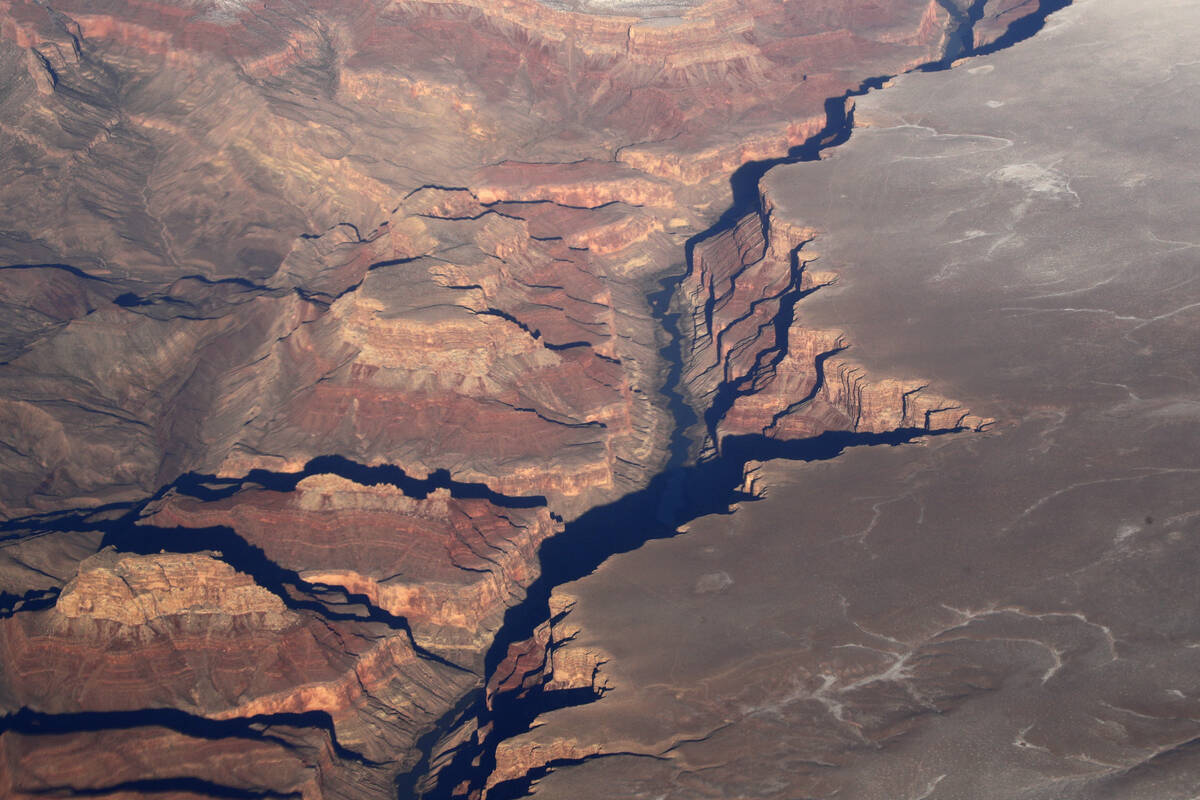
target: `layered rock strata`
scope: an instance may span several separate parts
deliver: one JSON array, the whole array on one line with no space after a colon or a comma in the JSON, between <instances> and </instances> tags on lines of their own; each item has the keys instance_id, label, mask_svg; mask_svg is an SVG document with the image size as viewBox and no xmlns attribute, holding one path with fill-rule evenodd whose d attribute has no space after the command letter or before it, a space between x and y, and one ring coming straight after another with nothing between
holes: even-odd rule
<instances>
[{"instance_id":1,"label":"layered rock strata","mask_svg":"<svg viewBox=\"0 0 1200 800\"><path fill-rule=\"evenodd\" d=\"M3 621L0 639L6 669L2 689L5 704L22 710L5 721L12 793L111 787L169 777L163 788L186 788L189 779L209 781L216 787L236 788L238 772L250 772L248 765L222 776L194 751L177 770L162 764L147 776L126 762L116 773L139 773L126 782L104 773L89 773L86 780L74 783L69 768L53 766L89 740L96 747L95 731L113 729L140 749L168 752L198 737L219 766L261 756L268 773L257 779L271 785L271 769L295 785L311 784L305 795L354 794L357 781L370 793L387 792L396 749L408 745L429 723L429 710L472 684L471 672L419 656L406 637L393 635L376 623L349 619L333 624L316 614L288 608L289 602L211 554L126 555L107 549L83 562L51 610L17 614ZM234 757L229 746L246 739L251 746ZM269 732L277 724L288 730L281 737ZM55 736L45 747L34 734Z\"/></svg>"},{"instance_id":2,"label":"layered rock strata","mask_svg":"<svg viewBox=\"0 0 1200 800\"><path fill-rule=\"evenodd\" d=\"M522 590L534 577L537 546L561 527L544 505L529 509L498 506L484 499L455 498L448 489L435 490L422 500L406 496L401 489L387 484L363 485L336 475L314 475L301 480L290 493L251 489L224 500L207 501L177 495L163 499L145 518L148 524L185 531L221 526L231 528L269 560L311 584L334 587L367 599L371 605L407 621L417 642L454 662L471 663L489 644L503 610L521 596Z\"/></svg>"},{"instance_id":3,"label":"layered rock strata","mask_svg":"<svg viewBox=\"0 0 1200 800\"><path fill-rule=\"evenodd\" d=\"M728 436L751 435L782 439L802 439L830 431L879 432L916 428L930 431L969 428L978 430L988 422L972 414L961 405L930 390L926 380L871 376L847 354L851 337L844 332L806 326L802 298L838 280L835 272L820 269L820 257L809 249L818 232L776 219L769 194L760 197L760 211L743 216L728 229L699 244L694 251L693 266L680 288L690 347L684 358L683 385L693 405L708 424L709 445L719 452L721 441Z\"/></svg>"}]
</instances>

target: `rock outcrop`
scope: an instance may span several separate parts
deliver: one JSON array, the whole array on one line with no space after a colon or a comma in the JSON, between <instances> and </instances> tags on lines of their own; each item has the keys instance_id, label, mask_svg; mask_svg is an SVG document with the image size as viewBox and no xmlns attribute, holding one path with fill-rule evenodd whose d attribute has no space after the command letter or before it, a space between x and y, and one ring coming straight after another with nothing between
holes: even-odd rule
<instances>
[{"instance_id":1,"label":"rock outcrop","mask_svg":"<svg viewBox=\"0 0 1200 800\"><path fill-rule=\"evenodd\" d=\"M515 602L535 576L537 545L561 527L544 504L531 508L499 506L485 499L454 498L448 488L436 489L422 499L406 496L401 488L386 484L364 485L337 475L319 474L304 478L289 492L248 489L226 499L208 501L177 495L161 500L145 518L149 525L187 530L228 527L269 560L309 584L339 588L392 615L406 619L417 641L448 659L469 663L486 649L506 607Z\"/></svg>"},{"instance_id":2,"label":"rock outcrop","mask_svg":"<svg viewBox=\"0 0 1200 800\"><path fill-rule=\"evenodd\" d=\"M873 377L844 353L850 348L850 337L842 331L815 329L804 325L803 297L835 282L837 273L820 269L819 257L809 249L820 244L818 231L775 220L770 197L763 195L756 210L695 247L692 270L681 285L683 316L691 324L684 337L691 345L684 357L683 386L698 414L706 420L710 447L718 451L725 436L752 435L781 439L803 439L829 431L880 432L917 428L929 431L984 427L988 421L973 415L960 404L929 390L927 383L917 379Z\"/></svg>"},{"instance_id":3,"label":"rock outcrop","mask_svg":"<svg viewBox=\"0 0 1200 800\"><path fill-rule=\"evenodd\" d=\"M83 562L52 608L38 613L17 613L0 623L0 649L6 668L0 693L6 706L21 710L8 718L4 737L14 793L122 785L106 773L90 773L78 783L67 778L77 767L53 769L54 759L68 757L99 730L113 729L141 751L170 752L196 738L207 741L202 750L235 775L248 769L231 767L238 760L263 756L265 765L296 784L315 783L315 795L355 793L344 781L358 781L385 792L396 770L415 760L403 750L429 725L446 692L465 691L475 679L471 672L419 654L406 636L390 634L368 620L325 618L262 586L210 553L130 555L107 549ZM132 788L156 774L200 779L193 769L209 774L206 760L189 751L179 771L162 766L129 782ZM292 730L280 738L266 731L277 723ZM44 747L30 736L52 734L55 741ZM213 785L237 788L226 775ZM27 759L38 762L28 773L21 766ZM242 740L252 741L247 751L239 751ZM116 773L132 771L127 760Z\"/></svg>"}]
</instances>

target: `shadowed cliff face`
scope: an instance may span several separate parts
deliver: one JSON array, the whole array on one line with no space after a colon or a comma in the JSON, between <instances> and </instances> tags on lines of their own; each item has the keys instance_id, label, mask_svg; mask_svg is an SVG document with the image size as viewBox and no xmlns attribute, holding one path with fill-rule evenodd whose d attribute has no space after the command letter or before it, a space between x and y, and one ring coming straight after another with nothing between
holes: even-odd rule
<instances>
[{"instance_id":1,"label":"shadowed cliff face","mask_svg":"<svg viewBox=\"0 0 1200 800\"><path fill-rule=\"evenodd\" d=\"M810 263L808 230L780 221L747 190L773 161L812 155L849 129L843 102L869 76L896 74L1003 37L1035 4L715 1L687 7L448 2L112 3L0 3L0 304L0 577L0 792L13 797L158 793L228 797L386 797L400 794L477 795L538 767L505 742L539 712L596 697L603 655L557 650L569 634L551 589L748 492L747 463L764 458L826 460L855 445L894 444L984 423L914 379L863 376L839 333L800 325L794 303L830 280Z\"/></svg>"}]
</instances>

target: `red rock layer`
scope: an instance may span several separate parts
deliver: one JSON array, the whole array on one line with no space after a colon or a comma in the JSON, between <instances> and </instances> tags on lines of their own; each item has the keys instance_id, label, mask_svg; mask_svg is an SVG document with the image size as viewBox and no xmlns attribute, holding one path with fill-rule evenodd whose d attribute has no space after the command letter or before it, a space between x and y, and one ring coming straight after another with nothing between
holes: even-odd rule
<instances>
[{"instance_id":1,"label":"red rock layer","mask_svg":"<svg viewBox=\"0 0 1200 800\"><path fill-rule=\"evenodd\" d=\"M138 496L189 470L240 474L253 467L282 468L330 451L419 472L444 467L480 480L570 497L577 509L641 483L660 458L664 418L649 402L658 373L652 328L637 283L679 260L681 245L725 198L724 176L745 159L780 155L818 127L824 99L867 75L902 69L936 54L946 16L934 2L845 3L709 2L670 22L558 12L527 0L499 4L458 2L193 5L115 0L45 6L16 0L0 5L0 66L11 78L3 109L5 179L0 205L16 234L0 238L0 259L7 263L64 264L91 274L59 292L100 294L85 320L63 305L50 337L30 338L50 320L15 325L1 337L19 357L0 375L16 458L2 467L8 515ZM392 342L413 363L436 341L451 343L452 376L377 363L402 357L358 349L363 335ZM417 188L429 185L470 187L444 209ZM530 200L564 210L558 217L531 208L535 234L515 219ZM369 274L370 264L419 256L435 258ZM399 292L424 298L381 316ZM250 396L274 401L270 420ZM512 431L509 442L480 432Z\"/></svg>"},{"instance_id":2,"label":"red rock layer","mask_svg":"<svg viewBox=\"0 0 1200 800\"><path fill-rule=\"evenodd\" d=\"M221 313L194 318L193 282L182 281L134 306L138 314L110 304L62 326L0 371L0 382L11 390L2 404L20 453L5 501L15 511L51 506L67 496L86 501L94 491L128 496L191 470L239 476L254 468L294 471L316 456L337 453L364 463L392 463L419 477L443 468L463 480L487 483L502 493L558 495L563 510L587 506L586 495L637 484L657 461L661 441L640 434L664 423L645 395L654 376L636 362L648 359L650 347L621 334L648 321L617 313L615 305L629 296L632 286L606 283L604 265L558 240L535 239L524 220L483 208L469 194L426 191L414 195L367 240L347 239L344 226L318 239L301 240L270 281L285 286L304 281L308 297L281 289L238 289ZM436 203L465 204L471 208L439 210ZM64 409L56 399L75 396L79 400Z\"/></svg>"},{"instance_id":3,"label":"red rock layer","mask_svg":"<svg viewBox=\"0 0 1200 800\"><path fill-rule=\"evenodd\" d=\"M275 727L276 741L243 739L235 751L225 742L186 735L164 728L151 726L127 731L105 731L86 734L44 734L36 735L4 734L0 739L0 792L14 800L28 800L72 788L93 791L110 798L145 797L149 792L132 788L122 791L119 787L136 787L141 782L182 777L200 783L195 793L178 790L169 793L174 798L211 796L202 792L202 787L249 787L252 791L294 793L306 800L322 796L317 783L317 769L332 765L333 754L316 742L306 742L302 730Z\"/></svg>"},{"instance_id":4,"label":"red rock layer","mask_svg":"<svg viewBox=\"0 0 1200 800\"><path fill-rule=\"evenodd\" d=\"M205 721L271 720L292 728L303 756L278 753L265 757L264 766L275 764L294 784L317 783L323 788L310 796L344 796L342 782L356 774L373 791L386 789L396 770L412 764L411 742L429 725L445 691L464 691L474 681L471 673L418 657L404 634L387 634L355 620L324 620L312 612L290 610L285 600L210 554L122 555L108 549L82 563L78 575L65 586L54 608L40 613L20 613L0 622L0 655L7 667L0 681L0 696L7 708L19 707L60 720L70 732L72 715L90 711L99 727L130 728L142 715L143 724L184 724L172 734L145 729L127 735L147 741L141 747L171 752L191 726L203 732ZM89 733L66 733L46 748L31 745L18 729L2 735L7 756L24 764L30 746L48 758L61 758L89 742ZM249 738L252 746L235 758L253 757L278 742L247 723L234 735L229 727L214 729L224 746L206 745L212 757L231 761L230 745ZM179 778L200 767L201 751L191 751L180 766L166 762L155 772ZM19 772L13 786L37 786L42 779ZM123 768L132 775L138 764L123 757ZM66 780L69 771L58 770L64 787L81 786ZM92 784L112 777L89 771ZM55 772L51 760L41 766L43 775ZM159 708L177 711L164 722Z\"/></svg>"},{"instance_id":5,"label":"red rock layer","mask_svg":"<svg viewBox=\"0 0 1200 800\"><path fill-rule=\"evenodd\" d=\"M474 477L537 483L532 466L504 475L486 462L534 459L583 443L584 434L512 417L531 413L584 425L616 414L654 428L653 413L629 394L647 375L627 377L624 398L581 404L502 391L495 402L535 411L516 412L471 400L405 389L406 404L444 410L417 423L453 432L445 420L479 419L478 429L522 431L520 447L542 441L542 452L522 453L465 431L449 440L449 458L430 464L428 443L396 443L390 392L327 375L347 358L346 341L331 342L319 365L275 368L306 385L298 408L263 432L254 406L212 416L207 409L236 406L236 390L262 392L245 382L245 365L303 357L320 346L290 334L320 312L224 283L222 303L193 291L207 282L178 279L181 273L255 280L317 298L335 297L381 255L356 232L380 231L384 219L408 238L424 232L407 205L387 217L393 199L424 183L472 185L481 201L541 199L571 206L644 205L592 235L563 236L563 244L610 257L561 275L563 264L583 257L541 248L542 267L519 277L601 305L591 277L666 267L655 231L670 227L683 237L695 213L674 206L710 203L719 190L681 197L679 185L719 176L748 157L778 155L812 131L823 97L841 90L847 66L885 63L891 71L929 57L941 37L936 4L906 2L864 13L852 5L707 4L676 25L565 14L528 3L479 6L452 3L366 4L235 10L116 2L56 7L6 2L3 25L14 76L6 163L39 164L8 182L6 212L23 235L0 242L7 259L77 264L143 299L182 307L167 322L131 325L127 311L110 310L62 330L60 343L15 365L4 415L34 434L8 472L11 513L147 491L185 469L239 471L263 461L296 463L297 426L327 452L346 450L327 421L334 419L378 446L354 456L371 462L407 450L406 468L473 466ZM589 486L614 487L616 447L598 463L554 466L539 477L573 476L541 490L574 494ZM593 394L597 383L614 384L609 367L541 354L543 365ZM526 324L571 342L592 340L578 329L597 324L575 304L560 321L534 319ZM450 273L491 272L486 260L538 247L514 242L511 249L488 247ZM438 319L451 339L493 340L496 333L465 319ZM522 308L546 312L552 291L529 288L505 313L523 320ZM366 281L340 308L364 333L362 295L393 280ZM86 342L102 342L124 368L114 373ZM230 441L231 428L248 423L252 441ZM647 322L624 318L642 330L618 333L647 341ZM298 232L327 229L329 240L296 239ZM520 372L466 355L481 370ZM392 241L392 257L412 257L416 250ZM205 370L193 373L191 351L204 354ZM69 412L46 399L65 395L73 399ZM216 321L236 302L239 320ZM356 378L379 367L360 358ZM506 97L514 85L529 107ZM133 94L116 91L120 73Z\"/></svg>"}]
</instances>

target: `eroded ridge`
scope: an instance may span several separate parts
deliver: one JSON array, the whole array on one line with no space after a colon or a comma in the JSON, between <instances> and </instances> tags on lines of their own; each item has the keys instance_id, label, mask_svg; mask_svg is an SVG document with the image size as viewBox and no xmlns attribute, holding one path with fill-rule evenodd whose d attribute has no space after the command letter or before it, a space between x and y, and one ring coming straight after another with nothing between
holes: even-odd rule
<instances>
[{"instance_id":1,"label":"eroded ridge","mask_svg":"<svg viewBox=\"0 0 1200 800\"><path fill-rule=\"evenodd\" d=\"M724 440L732 436L759 435L779 440L800 439L830 431L881 432L904 428L980 430L989 422L971 414L959 403L934 393L923 380L870 376L847 355L850 338L844 331L812 329L803 323L802 298L837 281L835 273L817 269L819 258L807 249L819 241L817 232L781 223L770 214L770 198L763 197L764 210L741 218L733 227L696 246L692 269L681 288L683 306L690 309L690 351L686 356L683 387L695 407L704 409L706 445L718 453Z\"/></svg>"}]
</instances>

